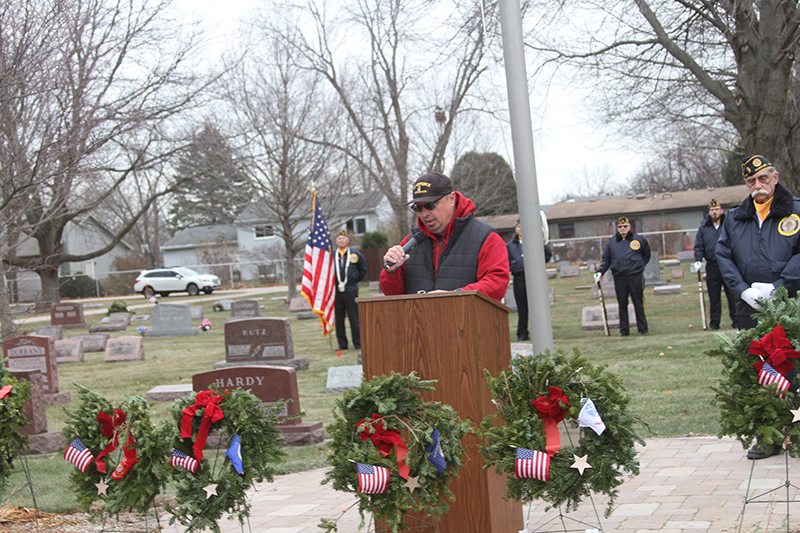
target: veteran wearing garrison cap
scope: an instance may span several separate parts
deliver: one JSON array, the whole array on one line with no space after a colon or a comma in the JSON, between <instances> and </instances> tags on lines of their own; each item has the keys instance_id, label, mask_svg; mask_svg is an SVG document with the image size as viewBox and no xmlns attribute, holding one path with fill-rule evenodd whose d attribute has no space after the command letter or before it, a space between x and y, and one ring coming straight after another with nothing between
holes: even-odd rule
<instances>
[{"instance_id":1,"label":"veteran wearing garrison cap","mask_svg":"<svg viewBox=\"0 0 800 533\"><path fill-rule=\"evenodd\" d=\"M724 209L717 200L712 199L708 207L708 215L701 224L697 232L694 247L694 269L699 272L702 265L702 260L706 259L706 279L710 303L710 318L709 329L716 330L720 329L721 315L721 290L724 289L728 303L729 313L733 328L737 329L736 310L736 299L728 285L724 281L717 262L715 250L725 218Z\"/></svg>"},{"instance_id":2,"label":"veteran wearing garrison cap","mask_svg":"<svg viewBox=\"0 0 800 533\"><path fill-rule=\"evenodd\" d=\"M345 317L349 319L353 345L356 350L360 350L360 333L358 307L355 300L358 296L358 283L365 277L367 270L366 260L361 253L348 247L350 241L346 231L342 230L336 238L337 249L334 253L334 268L336 285L335 300L335 326L339 350L348 350L348 341L345 326Z\"/></svg>"},{"instance_id":3,"label":"veteran wearing garrison cap","mask_svg":"<svg viewBox=\"0 0 800 533\"><path fill-rule=\"evenodd\" d=\"M616 232L613 238L607 244L603 253L602 261L595 274L595 282L599 282L605 272L610 269L613 273L615 289L619 307L620 337L629 336L628 297L630 297L636 315L637 329L641 335L649 335L649 329L644 306L644 267L650 261L651 253L648 241L643 237L634 233L628 218L621 215L616 222Z\"/></svg>"}]
</instances>

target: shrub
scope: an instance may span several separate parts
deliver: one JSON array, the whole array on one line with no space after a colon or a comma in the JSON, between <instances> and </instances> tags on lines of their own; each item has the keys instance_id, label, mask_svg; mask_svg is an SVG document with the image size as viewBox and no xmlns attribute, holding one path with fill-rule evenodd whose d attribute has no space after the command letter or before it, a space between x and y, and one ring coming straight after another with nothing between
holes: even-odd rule
<instances>
[{"instance_id":1,"label":"shrub","mask_svg":"<svg viewBox=\"0 0 800 533\"><path fill-rule=\"evenodd\" d=\"M109 307L107 313L109 315L113 313L123 312L134 313L128 310L127 305L124 301L115 300Z\"/></svg>"},{"instance_id":2,"label":"shrub","mask_svg":"<svg viewBox=\"0 0 800 533\"><path fill-rule=\"evenodd\" d=\"M361 249L365 250L368 249L376 249L388 247L388 237L383 233L379 231L371 232L364 233L361 237Z\"/></svg>"},{"instance_id":3,"label":"shrub","mask_svg":"<svg viewBox=\"0 0 800 533\"><path fill-rule=\"evenodd\" d=\"M61 298L70 299L86 297L103 296L104 292L102 286L95 280L79 271L78 271L67 277L60 283L59 291ZM99 295L97 292L99 288Z\"/></svg>"},{"instance_id":4,"label":"shrub","mask_svg":"<svg viewBox=\"0 0 800 533\"><path fill-rule=\"evenodd\" d=\"M121 273L110 274L104 283L109 295L125 295L132 294L135 280L139 272L147 268L146 262L144 256L137 254L127 254L129 255L119 256L114 259L110 265L110 269ZM122 272L124 271L136 271L134 272Z\"/></svg>"}]
</instances>

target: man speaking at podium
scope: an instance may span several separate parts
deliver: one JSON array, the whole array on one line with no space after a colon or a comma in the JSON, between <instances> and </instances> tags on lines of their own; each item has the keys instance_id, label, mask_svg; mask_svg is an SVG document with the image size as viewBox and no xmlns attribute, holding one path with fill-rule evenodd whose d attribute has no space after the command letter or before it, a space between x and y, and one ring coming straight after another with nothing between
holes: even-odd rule
<instances>
[{"instance_id":1,"label":"man speaking at podium","mask_svg":"<svg viewBox=\"0 0 800 533\"><path fill-rule=\"evenodd\" d=\"M450 179L439 172L429 172L417 179L413 187L413 199L408 205L413 212L417 213L417 228L399 244L389 249L384 256L385 267L380 276L380 284L383 294L392 295L461 290L477 290L498 301L505 296L509 282L509 263L505 243L491 226L474 218L475 205L472 201L453 189ZM412 236L418 243L408 244Z\"/></svg>"}]
</instances>

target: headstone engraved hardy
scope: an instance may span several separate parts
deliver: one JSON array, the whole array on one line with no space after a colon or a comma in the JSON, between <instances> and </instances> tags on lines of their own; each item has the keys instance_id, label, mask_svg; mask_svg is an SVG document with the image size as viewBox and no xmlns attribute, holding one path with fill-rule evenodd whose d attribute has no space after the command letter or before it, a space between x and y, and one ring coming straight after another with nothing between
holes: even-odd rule
<instances>
[{"instance_id":1,"label":"headstone engraved hardy","mask_svg":"<svg viewBox=\"0 0 800 533\"><path fill-rule=\"evenodd\" d=\"M51 317L51 325L60 325L66 329L87 328L91 325L85 321L82 305L78 302L61 302L53 305L50 309Z\"/></svg>"},{"instance_id":2,"label":"headstone engraved hardy","mask_svg":"<svg viewBox=\"0 0 800 533\"><path fill-rule=\"evenodd\" d=\"M145 331L145 337L166 337L200 335L199 329L192 326L191 317L191 312L188 305L182 304L159 304L152 307L152 328Z\"/></svg>"},{"instance_id":3,"label":"headstone engraved hardy","mask_svg":"<svg viewBox=\"0 0 800 533\"><path fill-rule=\"evenodd\" d=\"M261 315L259 301L255 299L246 299L244 300L240 300L234 301L231 305L231 317L257 317Z\"/></svg>"}]
</instances>

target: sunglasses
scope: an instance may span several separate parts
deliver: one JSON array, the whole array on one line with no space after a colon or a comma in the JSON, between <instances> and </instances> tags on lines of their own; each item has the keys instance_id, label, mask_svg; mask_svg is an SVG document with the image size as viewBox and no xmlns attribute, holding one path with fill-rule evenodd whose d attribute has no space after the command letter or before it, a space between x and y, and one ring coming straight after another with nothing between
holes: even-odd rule
<instances>
[{"instance_id":1,"label":"sunglasses","mask_svg":"<svg viewBox=\"0 0 800 533\"><path fill-rule=\"evenodd\" d=\"M444 195L433 201L424 203L416 203L410 206L411 210L416 213L420 213L423 209L432 210L436 209L436 205L445 195Z\"/></svg>"}]
</instances>

